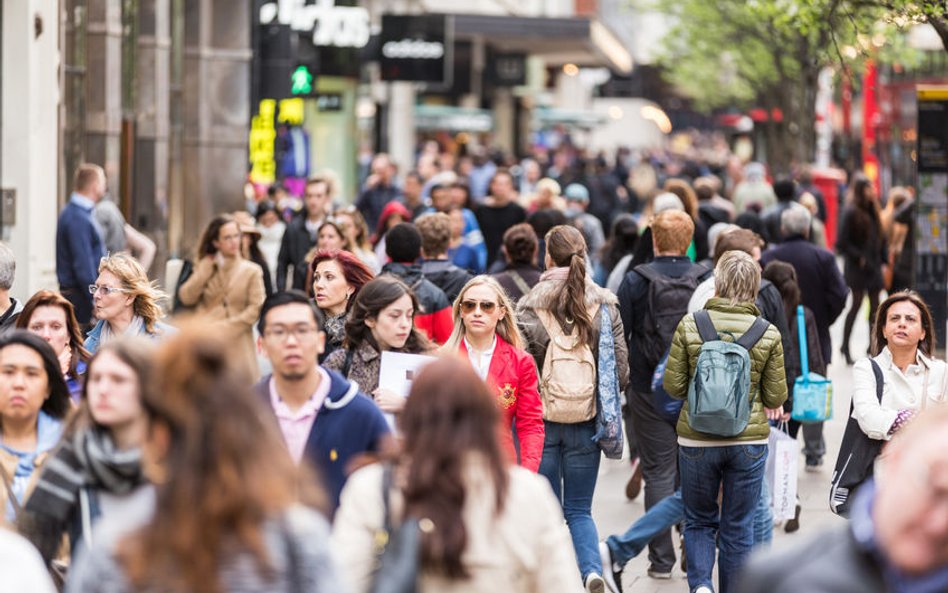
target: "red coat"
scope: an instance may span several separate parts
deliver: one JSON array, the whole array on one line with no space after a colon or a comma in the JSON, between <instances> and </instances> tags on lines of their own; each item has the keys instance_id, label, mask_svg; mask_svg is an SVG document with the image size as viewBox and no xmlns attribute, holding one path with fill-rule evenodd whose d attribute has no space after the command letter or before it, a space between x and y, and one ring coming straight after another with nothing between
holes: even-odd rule
<instances>
[{"instance_id":1,"label":"red coat","mask_svg":"<svg viewBox=\"0 0 948 593\"><path fill-rule=\"evenodd\" d=\"M520 465L534 472L538 470L542 455L545 435L541 402L538 390L538 374L533 357L525 351L515 348L497 334L497 340L488 371L487 382L503 415L500 436L502 444L512 460L516 461L516 453L513 443L511 426L515 426L520 447ZM465 343L461 341L459 351L467 360L468 354Z\"/></svg>"}]
</instances>

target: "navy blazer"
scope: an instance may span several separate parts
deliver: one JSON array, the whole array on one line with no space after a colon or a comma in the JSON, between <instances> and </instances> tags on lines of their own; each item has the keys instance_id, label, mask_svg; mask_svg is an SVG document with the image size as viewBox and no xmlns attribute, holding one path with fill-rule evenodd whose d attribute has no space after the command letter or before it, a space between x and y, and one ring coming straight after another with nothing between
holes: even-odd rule
<instances>
[{"instance_id":1,"label":"navy blazer","mask_svg":"<svg viewBox=\"0 0 948 593\"><path fill-rule=\"evenodd\" d=\"M304 449L304 458L318 473L329 497L333 514L338 506L341 492L347 479L350 461L361 454L378 452L384 440L392 432L383 414L372 400L358 390L358 385L350 382L335 372L326 370L331 380L330 391L323 405L318 412ZM268 375L255 385L254 389L264 400L268 409L272 411L270 400L269 383L272 375Z\"/></svg>"},{"instance_id":2,"label":"navy blazer","mask_svg":"<svg viewBox=\"0 0 948 593\"><path fill-rule=\"evenodd\" d=\"M93 221L92 209L87 210L71 201L66 204L59 217L56 235L56 272L60 287L85 290L87 286L94 284L98 276L98 268L100 261L105 255L104 243L100 234Z\"/></svg>"}]
</instances>

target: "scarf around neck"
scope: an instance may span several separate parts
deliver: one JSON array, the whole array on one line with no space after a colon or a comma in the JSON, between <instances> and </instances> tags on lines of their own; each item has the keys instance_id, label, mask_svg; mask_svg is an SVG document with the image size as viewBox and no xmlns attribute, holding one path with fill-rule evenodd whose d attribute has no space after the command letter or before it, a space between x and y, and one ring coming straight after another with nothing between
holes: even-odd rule
<instances>
[{"instance_id":1,"label":"scarf around neck","mask_svg":"<svg viewBox=\"0 0 948 593\"><path fill-rule=\"evenodd\" d=\"M128 326L127 326L122 335L127 336L136 336L145 333L145 326L144 319L138 315L134 315ZM117 336L113 334L110 323L106 322L103 325L100 336L100 344L103 344Z\"/></svg>"},{"instance_id":2,"label":"scarf around neck","mask_svg":"<svg viewBox=\"0 0 948 593\"><path fill-rule=\"evenodd\" d=\"M549 280L560 281L560 280L565 281L568 277L569 271L569 267L553 267L544 271L540 278L540 282Z\"/></svg>"}]
</instances>

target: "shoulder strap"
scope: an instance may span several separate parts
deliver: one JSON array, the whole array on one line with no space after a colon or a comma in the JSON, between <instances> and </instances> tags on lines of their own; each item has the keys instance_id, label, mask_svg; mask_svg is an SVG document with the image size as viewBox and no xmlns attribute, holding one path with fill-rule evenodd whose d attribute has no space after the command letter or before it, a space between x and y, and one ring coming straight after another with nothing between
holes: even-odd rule
<instances>
[{"instance_id":1,"label":"shoulder strap","mask_svg":"<svg viewBox=\"0 0 948 593\"><path fill-rule=\"evenodd\" d=\"M703 310L696 311L693 316L700 336L703 342L715 341L720 339L720 338L707 310L701 309Z\"/></svg>"},{"instance_id":2,"label":"shoulder strap","mask_svg":"<svg viewBox=\"0 0 948 593\"><path fill-rule=\"evenodd\" d=\"M21 511L21 506L14 493L12 480L5 468L0 463L0 481L2 481L5 489L6 489L8 497L14 512L14 518L18 517Z\"/></svg>"},{"instance_id":3,"label":"shoulder strap","mask_svg":"<svg viewBox=\"0 0 948 593\"><path fill-rule=\"evenodd\" d=\"M347 379L350 371L353 355L353 348L347 348L346 351L344 363L342 370L342 376Z\"/></svg>"},{"instance_id":4,"label":"shoulder strap","mask_svg":"<svg viewBox=\"0 0 948 593\"><path fill-rule=\"evenodd\" d=\"M796 314L798 329L798 336L800 355L801 369L801 373L805 381L808 380L809 374L808 348L806 330L806 324L803 306L798 304Z\"/></svg>"},{"instance_id":5,"label":"shoulder strap","mask_svg":"<svg viewBox=\"0 0 948 593\"><path fill-rule=\"evenodd\" d=\"M707 267L700 263L696 263L683 275L687 277L692 277L698 279L709 271Z\"/></svg>"},{"instance_id":6,"label":"shoulder strap","mask_svg":"<svg viewBox=\"0 0 948 593\"><path fill-rule=\"evenodd\" d=\"M652 282L661 277L662 275L653 268L650 264L646 263L647 264L641 264L636 267L632 270L638 273L651 282Z\"/></svg>"},{"instance_id":7,"label":"shoulder strap","mask_svg":"<svg viewBox=\"0 0 948 593\"><path fill-rule=\"evenodd\" d=\"M392 463L386 463L384 466L382 480L382 489L384 516L383 523L383 527L386 533L391 534L393 530L393 524L390 501L391 490L393 482L393 467Z\"/></svg>"},{"instance_id":8,"label":"shoulder strap","mask_svg":"<svg viewBox=\"0 0 948 593\"><path fill-rule=\"evenodd\" d=\"M561 335L565 335L561 327L551 313L547 309L537 308L534 310L539 320L543 326L551 340L555 337Z\"/></svg>"},{"instance_id":9,"label":"shoulder strap","mask_svg":"<svg viewBox=\"0 0 948 593\"><path fill-rule=\"evenodd\" d=\"M520 274L514 270L508 270L507 273L508 276L521 292L525 295L531 291L530 287Z\"/></svg>"},{"instance_id":10,"label":"shoulder strap","mask_svg":"<svg viewBox=\"0 0 948 593\"><path fill-rule=\"evenodd\" d=\"M883 374L881 368L875 360L870 357L869 359L876 382L876 394L878 402L881 404L883 396L884 380Z\"/></svg>"},{"instance_id":11,"label":"shoulder strap","mask_svg":"<svg viewBox=\"0 0 948 593\"><path fill-rule=\"evenodd\" d=\"M750 328L735 342L739 345L750 351L754 346L763 336L770 325L770 323L758 315Z\"/></svg>"}]
</instances>

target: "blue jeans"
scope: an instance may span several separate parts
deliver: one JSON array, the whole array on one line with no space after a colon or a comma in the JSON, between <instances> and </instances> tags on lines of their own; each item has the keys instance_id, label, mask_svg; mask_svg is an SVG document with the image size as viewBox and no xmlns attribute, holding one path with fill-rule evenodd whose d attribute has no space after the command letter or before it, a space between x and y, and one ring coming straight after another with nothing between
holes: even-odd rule
<instances>
[{"instance_id":1,"label":"blue jeans","mask_svg":"<svg viewBox=\"0 0 948 593\"><path fill-rule=\"evenodd\" d=\"M771 507L771 496L766 478L761 481L761 493L754 514L754 546L768 546L772 543L773 523L773 513Z\"/></svg>"},{"instance_id":2,"label":"blue jeans","mask_svg":"<svg viewBox=\"0 0 948 593\"><path fill-rule=\"evenodd\" d=\"M684 517L684 507L680 490L676 490L672 496L667 497L649 509L646 513L630 526L626 532L620 536L612 535L606 541L614 562L619 565L623 566L642 551L653 537L668 530L673 526L681 523Z\"/></svg>"},{"instance_id":3,"label":"blue jeans","mask_svg":"<svg viewBox=\"0 0 948 593\"><path fill-rule=\"evenodd\" d=\"M685 524L684 533L688 567L688 581L691 592L703 585L713 589L712 576L716 547L719 552L718 563L719 593L733 593L736 583L736 575L746 560L754 543L754 519L760 497L767 454L767 445L735 445L714 447L679 447L679 467L685 511ZM720 509L718 503L719 490L722 495Z\"/></svg>"},{"instance_id":4,"label":"blue jeans","mask_svg":"<svg viewBox=\"0 0 948 593\"><path fill-rule=\"evenodd\" d=\"M573 543L581 575L584 580L589 573L603 574L598 547L598 534L591 512L593 496L597 480L601 457L600 449L592 439L595 433L595 420L574 424L564 424L545 421L545 437L543 453L538 472L548 479L556 496L560 500Z\"/></svg>"}]
</instances>

